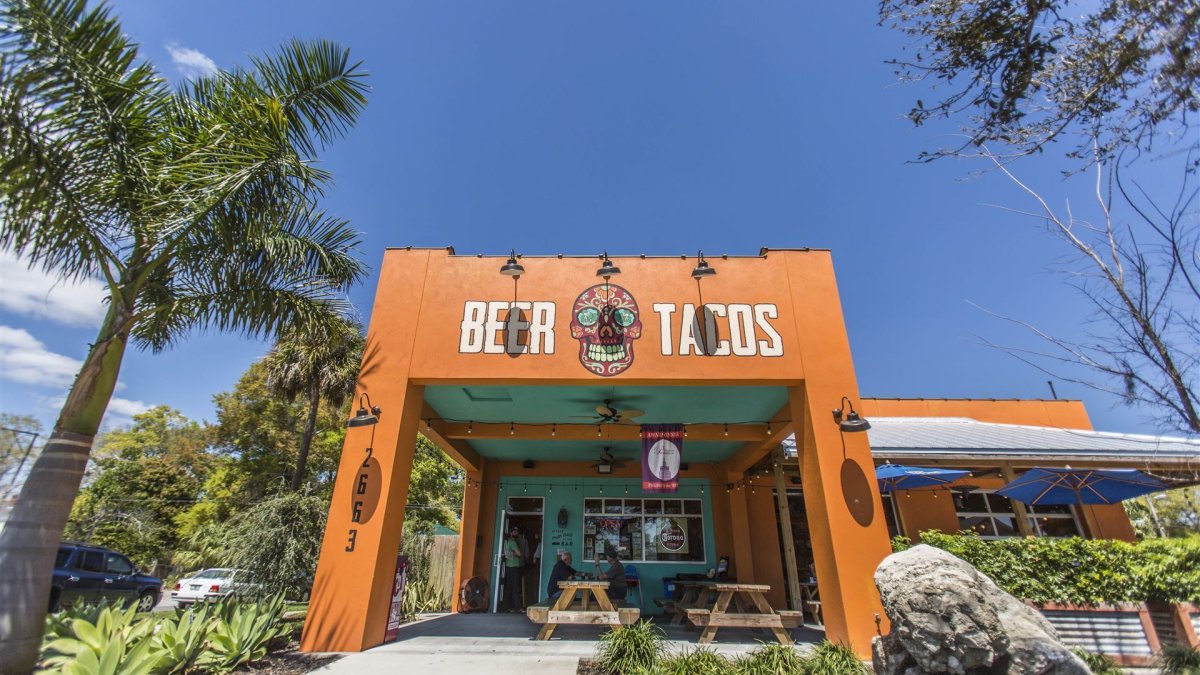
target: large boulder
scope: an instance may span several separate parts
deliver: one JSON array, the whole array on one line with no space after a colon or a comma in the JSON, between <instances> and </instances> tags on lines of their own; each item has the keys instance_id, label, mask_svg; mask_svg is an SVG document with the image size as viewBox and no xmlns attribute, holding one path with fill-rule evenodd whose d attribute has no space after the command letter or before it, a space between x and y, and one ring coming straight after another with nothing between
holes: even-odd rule
<instances>
[{"instance_id":1,"label":"large boulder","mask_svg":"<svg viewBox=\"0 0 1200 675\"><path fill-rule=\"evenodd\" d=\"M920 675L926 673L948 673L962 675L1089 675L1090 669L1060 641L1051 624L1037 611L1000 589L991 579L960 558L935 547L920 545L885 558L874 574L892 630L873 644L875 672L890 675Z\"/></svg>"}]
</instances>

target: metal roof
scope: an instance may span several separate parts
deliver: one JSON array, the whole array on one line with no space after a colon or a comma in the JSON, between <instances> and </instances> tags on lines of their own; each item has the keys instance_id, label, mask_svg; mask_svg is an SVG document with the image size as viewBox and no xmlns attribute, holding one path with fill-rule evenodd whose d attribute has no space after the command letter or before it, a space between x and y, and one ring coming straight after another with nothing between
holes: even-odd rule
<instances>
[{"instance_id":1,"label":"metal roof","mask_svg":"<svg viewBox=\"0 0 1200 675\"><path fill-rule=\"evenodd\" d=\"M1144 435L981 422L967 418L871 417L868 437L874 457L881 461L921 461L941 463L951 460L963 465L1009 462L1029 466L1038 462L1061 463L1160 466L1200 468L1200 439ZM783 444L789 455L795 455L794 437L789 436Z\"/></svg>"}]
</instances>

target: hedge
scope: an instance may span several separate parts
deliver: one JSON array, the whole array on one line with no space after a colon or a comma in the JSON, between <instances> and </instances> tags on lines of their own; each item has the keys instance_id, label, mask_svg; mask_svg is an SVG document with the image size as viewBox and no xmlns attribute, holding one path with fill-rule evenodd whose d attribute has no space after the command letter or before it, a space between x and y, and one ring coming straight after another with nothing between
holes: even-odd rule
<instances>
[{"instance_id":1,"label":"hedge","mask_svg":"<svg viewBox=\"0 0 1200 675\"><path fill-rule=\"evenodd\" d=\"M1102 604L1125 602L1200 602L1200 535L1184 539L1149 539L1134 544L1111 540L1087 540L1077 537L1059 539L1038 537L984 540L973 534L947 534L934 530L921 533L921 542L943 549L965 560L990 577L1004 590L1021 599L1042 603ZM893 547L900 551L910 545L907 539L897 537Z\"/></svg>"}]
</instances>

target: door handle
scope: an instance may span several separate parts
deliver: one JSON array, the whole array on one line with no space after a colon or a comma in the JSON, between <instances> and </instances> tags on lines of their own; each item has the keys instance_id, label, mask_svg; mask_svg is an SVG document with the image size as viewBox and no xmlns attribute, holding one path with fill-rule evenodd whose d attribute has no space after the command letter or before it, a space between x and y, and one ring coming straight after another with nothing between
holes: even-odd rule
<instances>
[{"instance_id":1,"label":"door handle","mask_svg":"<svg viewBox=\"0 0 1200 675\"><path fill-rule=\"evenodd\" d=\"M80 578L76 576L69 576L66 581L72 582L76 582L80 580Z\"/></svg>"},{"instance_id":2,"label":"door handle","mask_svg":"<svg viewBox=\"0 0 1200 675\"><path fill-rule=\"evenodd\" d=\"M109 584L113 583L113 579L111 578L105 578L104 581L104 583L108 583Z\"/></svg>"}]
</instances>

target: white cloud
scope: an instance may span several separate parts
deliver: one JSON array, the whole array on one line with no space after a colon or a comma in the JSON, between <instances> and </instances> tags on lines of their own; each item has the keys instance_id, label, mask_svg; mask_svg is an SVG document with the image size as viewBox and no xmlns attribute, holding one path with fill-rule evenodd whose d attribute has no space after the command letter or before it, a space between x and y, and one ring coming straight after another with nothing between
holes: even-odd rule
<instances>
[{"instance_id":1,"label":"white cloud","mask_svg":"<svg viewBox=\"0 0 1200 675\"><path fill-rule=\"evenodd\" d=\"M12 312L71 326L95 327L100 324L106 311L107 287L97 279L87 279L76 282L69 282L35 268L31 269L26 261L7 251L0 252L0 307Z\"/></svg>"},{"instance_id":2,"label":"white cloud","mask_svg":"<svg viewBox=\"0 0 1200 675\"><path fill-rule=\"evenodd\" d=\"M110 401L107 410L106 415L112 415L124 417L128 417L148 411L152 406L141 401L137 401L118 397L113 397Z\"/></svg>"},{"instance_id":3,"label":"white cloud","mask_svg":"<svg viewBox=\"0 0 1200 675\"><path fill-rule=\"evenodd\" d=\"M165 46L173 62L179 71L187 78L191 79L214 75L219 69L215 62L209 57L198 50L180 46L172 43Z\"/></svg>"},{"instance_id":4,"label":"white cloud","mask_svg":"<svg viewBox=\"0 0 1200 675\"><path fill-rule=\"evenodd\" d=\"M45 345L24 330L0 325L0 377L22 383L60 388L70 386L82 364L81 361L47 350Z\"/></svg>"}]
</instances>

